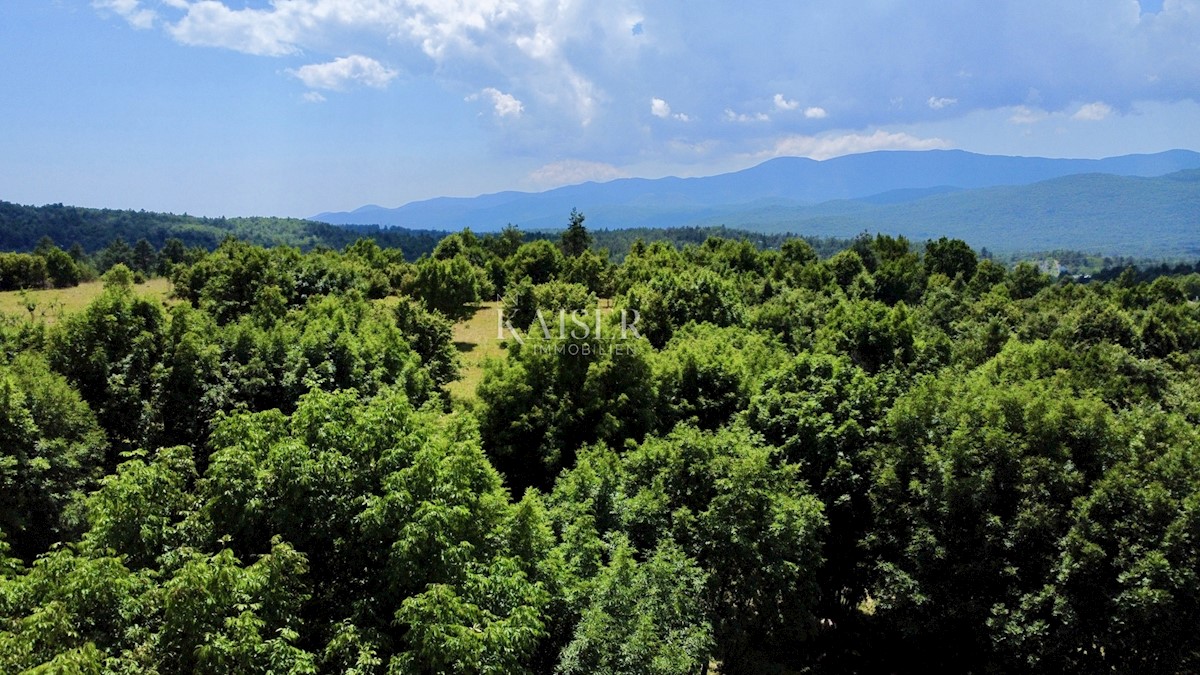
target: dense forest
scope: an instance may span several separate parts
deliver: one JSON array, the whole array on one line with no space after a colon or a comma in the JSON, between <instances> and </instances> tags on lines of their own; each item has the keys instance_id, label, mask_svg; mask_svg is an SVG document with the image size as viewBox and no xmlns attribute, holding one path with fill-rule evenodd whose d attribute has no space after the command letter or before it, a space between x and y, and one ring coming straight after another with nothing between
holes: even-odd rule
<instances>
[{"instance_id":1,"label":"dense forest","mask_svg":"<svg viewBox=\"0 0 1200 675\"><path fill-rule=\"evenodd\" d=\"M340 249L363 237L374 239L382 246L402 249L410 255L410 260L431 252L439 239L447 233L397 228L385 229L369 225L337 227L324 223L298 219L266 217L231 218L208 218L155 212L84 208L57 204L34 207L0 201L0 250L20 252L32 251L44 237L48 237L66 247L78 246L79 250L91 254L106 248L115 241L136 242L143 240L157 248L163 248L171 238L177 240L185 247L212 250L229 236L266 246L290 246L306 250L321 246Z\"/></svg>"},{"instance_id":2,"label":"dense forest","mask_svg":"<svg viewBox=\"0 0 1200 675\"><path fill-rule=\"evenodd\" d=\"M960 240L860 236L835 252L794 237L768 248L744 238L711 236L683 245L634 239L623 256L608 256L575 212L559 237L528 238L514 227L489 236L453 232L416 257L375 238L311 248L227 237L203 241L123 229L127 241L146 240L153 257L118 259L73 234L105 289L90 306L51 325L33 317L6 317L0 331L0 672L181 673L1187 673L1200 666L1200 276L1185 266L1085 283L986 258ZM448 396L470 344L455 341L454 321L493 311L504 357L487 363L473 397ZM169 276L177 299L164 306L137 293L136 279ZM83 260L39 238L17 247L48 263Z\"/></svg>"}]
</instances>

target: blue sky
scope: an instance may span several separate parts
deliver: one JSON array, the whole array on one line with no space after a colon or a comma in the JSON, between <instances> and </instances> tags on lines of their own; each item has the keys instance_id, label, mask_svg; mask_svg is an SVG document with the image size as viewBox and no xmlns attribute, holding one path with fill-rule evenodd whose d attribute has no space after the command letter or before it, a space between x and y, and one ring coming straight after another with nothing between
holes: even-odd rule
<instances>
[{"instance_id":1,"label":"blue sky","mask_svg":"<svg viewBox=\"0 0 1200 675\"><path fill-rule=\"evenodd\" d=\"M530 189L627 176L704 175L743 168L781 154L820 158L879 149L957 148L993 154L1096 157L1179 148L1200 150L1200 0L992 0L847 0L838 2L497 0L5 0L0 12L0 199L27 204L54 203L220 215L308 215L372 203L390 206L436 196Z\"/></svg>"}]
</instances>

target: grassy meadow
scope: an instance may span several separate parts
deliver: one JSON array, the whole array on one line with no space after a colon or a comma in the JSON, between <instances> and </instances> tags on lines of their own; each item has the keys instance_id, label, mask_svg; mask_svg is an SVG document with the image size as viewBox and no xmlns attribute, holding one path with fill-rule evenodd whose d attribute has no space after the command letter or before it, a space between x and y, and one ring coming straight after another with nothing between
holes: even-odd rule
<instances>
[{"instance_id":1,"label":"grassy meadow","mask_svg":"<svg viewBox=\"0 0 1200 675\"><path fill-rule=\"evenodd\" d=\"M502 303L494 301L481 303L471 317L454 325L453 339L462 359L460 367L460 378L446 386L453 399L469 400L474 399L476 389L483 376L484 363L490 358L501 358L504 354L501 340L497 340L497 311Z\"/></svg>"},{"instance_id":2,"label":"grassy meadow","mask_svg":"<svg viewBox=\"0 0 1200 675\"><path fill-rule=\"evenodd\" d=\"M70 288L0 292L0 314L11 316L24 317L32 316L43 320L48 324L53 324L66 317L83 309L103 292L103 282L98 280L81 284ZM135 286L135 292L168 305L175 301L169 298L173 286L167 278L156 277Z\"/></svg>"}]
</instances>

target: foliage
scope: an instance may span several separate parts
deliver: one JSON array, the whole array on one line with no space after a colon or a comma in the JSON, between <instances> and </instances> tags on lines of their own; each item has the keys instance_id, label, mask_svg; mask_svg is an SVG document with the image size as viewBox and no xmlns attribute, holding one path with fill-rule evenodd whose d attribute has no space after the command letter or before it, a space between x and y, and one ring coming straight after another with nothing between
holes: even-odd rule
<instances>
[{"instance_id":1,"label":"foliage","mask_svg":"<svg viewBox=\"0 0 1200 675\"><path fill-rule=\"evenodd\" d=\"M478 273L465 255L460 253L449 259L430 258L420 261L417 265L417 273L410 292L422 301L429 310L438 312L452 319L461 319L473 313L475 304L479 302L481 296Z\"/></svg>"},{"instance_id":2,"label":"foliage","mask_svg":"<svg viewBox=\"0 0 1200 675\"><path fill-rule=\"evenodd\" d=\"M48 325L30 290L0 324L0 672L695 673L715 665L723 673L814 672L1192 672L1200 668L1193 628L1200 623L1200 275L1127 271L1103 283L1047 276L1028 263L1010 270L954 239L928 241L923 253L902 237L861 235L838 252L821 240L758 240L687 229L650 243L628 239L620 265L587 246L560 251L551 235L459 232L428 244L415 264L376 237L310 250L229 239L196 248L208 231L279 225L182 218L170 222L200 230L159 245L155 215L105 213L133 228L112 227L91 260L80 245L65 254L47 238L13 265L44 264L43 286L104 270L104 290L88 307ZM482 347L480 333L450 322L502 291L507 341L490 344L475 398L445 395L464 351ZM104 220L95 213L49 206L39 213L72 235ZM179 303L139 296L139 277L170 274Z\"/></svg>"},{"instance_id":3,"label":"foliage","mask_svg":"<svg viewBox=\"0 0 1200 675\"><path fill-rule=\"evenodd\" d=\"M564 339L553 333L549 338L534 330L524 337L524 343L508 342L509 359L489 365L479 386L481 430L492 459L515 486L548 486L561 469L571 466L576 449L596 441L620 442L626 438L639 439L655 426L654 389L646 342L632 338L620 339L619 327L609 323L602 326L602 335L590 334L578 339L569 330Z\"/></svg>"},{"instance_id":4,"label":"foliage","mask_svg":"<svg viewBox=\"0 0 1200 675\"><path fill-rule=\"evenodd\" d=\"M589 248L593 239L583 224L585 217L581 212L573 208L570 215L568 227L563 232L561 236L560 245L564 255L569 258L575 258L579 256Z\"/></svg>"},{"instance_id":5,"label":"foliage","mask_svg":"<svg viewBox=\"0 0 1200 675\"><path fill-rule=\"evenodd\" d=\"M0 368L0 524L0 531L5 532L14 553L27 560L44 551L53 543L73 538L70 508L95 486L102 474L106 443L91 411L63 377L51 371L39 354L21 354L8 368Z\"/></svg>"}]
</instances>

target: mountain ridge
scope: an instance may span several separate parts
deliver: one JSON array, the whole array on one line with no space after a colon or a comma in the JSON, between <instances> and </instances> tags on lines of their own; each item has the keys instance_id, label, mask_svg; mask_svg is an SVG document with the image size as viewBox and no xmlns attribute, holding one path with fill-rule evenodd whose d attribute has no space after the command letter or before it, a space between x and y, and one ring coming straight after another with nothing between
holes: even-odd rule
<instances>
[{"instance_id":1,"label":"mountain ridge","mask_svg":"<svg viewBox=\"0 0 1200 675\"><path fill-rule=\"evenodd\" d=\"M1101 174L1150 177L1200 167L1200 153L1180 149L1099 159L1064 159L986 155L959 150L933 150L925 151L880 151L839 157L821 161L796 157L774 158L739 171L703 177L626 178L564 186L540 192L505 191L470 197L438 197L391 208L369 205L347 212L323 212L310 219L337 225L355 224L455 230L468 226L482 232L498 230L510 222L531 230L560 227L571 207L584 210L593 226L613 229L693 224L696 218L737 211L737 207L765 199L782 200L801 206L841 200L873 198L905 203L923 197L923 191L956 189L963 190L1011 185L1025 185L1070 175ZM635 222L608 217L619 213L626 218L641 213Z\"/></svg>"}]
</instances>

